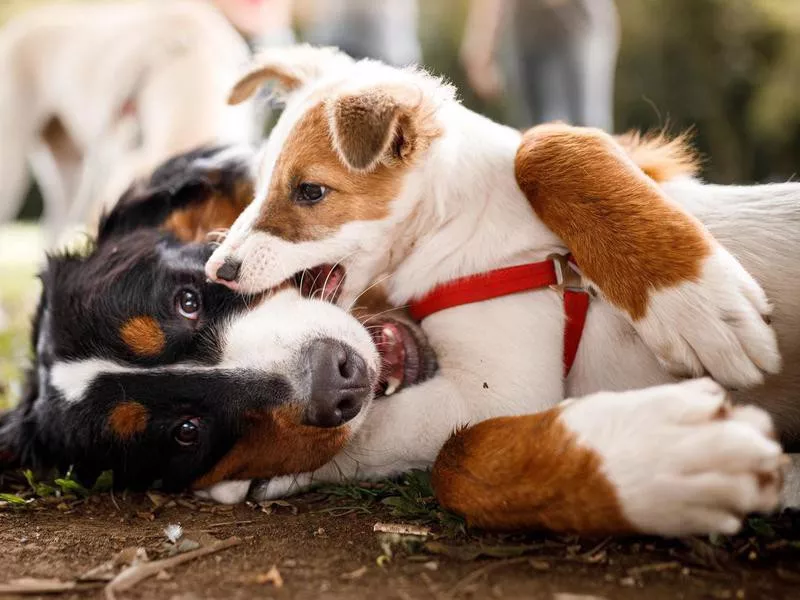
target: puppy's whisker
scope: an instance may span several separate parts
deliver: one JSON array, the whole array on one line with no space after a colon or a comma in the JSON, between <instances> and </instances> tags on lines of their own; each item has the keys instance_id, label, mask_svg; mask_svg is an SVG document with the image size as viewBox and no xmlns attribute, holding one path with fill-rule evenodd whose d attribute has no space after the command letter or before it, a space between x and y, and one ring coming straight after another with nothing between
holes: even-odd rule
<instances>
[{"instance_id":1,"label":"puppy's whisker","mask_svg":"<svg viewBox=\"0 0 800 600\"><path fill-rule=\"evenodd\" d=\"M402 310L408 307L410 305L402 305L404 306L390 308L370 316L361 323L362 326L364 326L368 323L385 314L398 310Z\"/></svg>"},{"instance_id":2,"label":"puppy's whisker","mask_svg":"<svg viewBox=\"0 0 800 600\"><path fill-rule=\"evenodd\" d=\"M346 311L350 312L359 300L369 291L382 283L391 277L392 274L388 273L382 277L378 279L369 286L359 293L356 297L347 308Z\"/></svg>"},{"instance_id":3,"label":"puppy's whisker","mask_svg":"<svg viewBox=\"0 0 800 600\"><path fill-rule=\"evenodd\" d=\"M301 273L299 285L299 289L301 297L302 297L303 291L303 284L305 276L306 276L307 270L302 270Z\"/></svg>"},{"instance_id":4,"label":"puppy's whisker","mask_svg":"<svg viewBox=\"0 0 800 600\"><path fill-rule=\"evenodd\" d=\"M342 263L344 261L348 259L355 254L356 251L352 251L342 258L336 261L328 272L325 279L324 283L322 287L323 291L327 288L328 281L330 277L334 272ZM331 293L331 299L335 298L338 291L344 280L344 277L341 277L335 288ZM324 293L322 299L325 300Z\"/></svg>"}]
</instances>

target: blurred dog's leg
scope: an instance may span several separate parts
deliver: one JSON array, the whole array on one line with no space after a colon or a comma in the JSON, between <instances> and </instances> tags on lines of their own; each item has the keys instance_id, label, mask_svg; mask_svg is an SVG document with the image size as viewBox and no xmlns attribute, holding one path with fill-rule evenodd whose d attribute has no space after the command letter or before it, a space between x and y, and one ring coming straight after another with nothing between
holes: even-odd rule
<instances>
[{"instance_id":1,"label":"blurred dog's leg","mask_svg":"<svg viewBox=\"0 0 800 600\"><path fill-rule=\"evenodd\" d=\"M13 95L17 92L4 75L6 70L5 66L0 63L0 225L13 219L17 216L26 196L29 185L29 177L27 165L27 156L35 132L33 120L25 110L18 110L19 104Z\"/></svg>"},{"instance_id":2,"label":"blurred dog's leg","mask_svg":"<svg viewBox=\"0 0 800 600\"><path fill-rule=\"evenodd\" d=\"M61 241L59 237L72 223L69 218L69 211L78 185L82 159L81 151L72 141L61 123L56 119L52 119L42 132L41 139L36 142L30 155L30 164L43 198L44 204L43 226L45 231L46 243L51 247Z\"/></svg>"}]
</instances>

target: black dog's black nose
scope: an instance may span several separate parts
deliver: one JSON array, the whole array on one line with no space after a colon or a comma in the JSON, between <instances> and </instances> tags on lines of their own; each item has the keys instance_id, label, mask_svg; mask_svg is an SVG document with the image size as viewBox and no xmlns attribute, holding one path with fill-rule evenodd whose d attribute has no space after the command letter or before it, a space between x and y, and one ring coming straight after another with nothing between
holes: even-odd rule
<instances>
[{"instance_id":1,"label":"black dog's black nose","mask_svg":"<svg viewBox=\"0 0 800 600\"><path fill-rule=\"evenodd\" d=\"M241 262L231 257L226 257L223 264L218 268L216 275L219 280L231 282L235 281L238 277L241 266Z\"/></svg>"},{"instance_id":2,"label":"black dog's black nose","mask_svg":"<svg viewBox=\"0 0 800 600\"><path fill-rule=\"evenodd\" d=\"M360 411L363 403L371 393L370 379L367 365L363 358L347 345L331 339L323 338L312 342L306 354L310 390L309 401L305 412L304 423L318 427L335 427L341 425L355 417Z\"/></svg>"}]
</instances>

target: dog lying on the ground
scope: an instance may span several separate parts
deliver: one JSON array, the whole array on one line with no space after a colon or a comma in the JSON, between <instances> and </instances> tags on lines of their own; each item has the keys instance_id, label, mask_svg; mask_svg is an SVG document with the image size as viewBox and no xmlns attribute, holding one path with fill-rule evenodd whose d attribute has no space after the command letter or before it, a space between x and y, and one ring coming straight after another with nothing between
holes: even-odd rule
<instances>
[{"instance_id":1,"label":"dog lying on the ground","mask_svg":"<svg viewBox=\"0 0 800 600\"><path fill-rule=\"evenodd\" d=\"M50 256L42 274L43 289L33 331L34 361L21 405L0 417L0 465L7 467L58 468L64 473L72 464L79 479L91 483L102 470L113 469L117 487L142 488L159 481L168 490L205 486L222 478L287 474L321 466L344 448L351 427L362 419L376 383L389 377L406 385L427 377L434 367L419 337L417 362L395 356L392 371L380 373L377 351L365 327L330 303L303 298L291 287L245 297L206 280L203 268L214 247L205 234L230 226L252 196L251 157L247 150L208 147L170 160L146 180L132 187L101 223L96 242L88 252L72 251ZM411 338L416 335L413 326L389 317L370 321L374 340L385 346L384 333Z\"/></svg>"},{"instance_id":2,"label":"dog lying on the ground","mask_svg":"<svg viewBox=\"0 0 800 600\"><path fill-rule=\"evenodd\" d=\"M44 275L45 287L34 333L36 358L23 404L0 418L0 463L6 466L75 467L77 475L88 482L102 469L113 468L118 487L142 487L159 480L165 489L211 487L212 498L233 502L248 492L250 477L272 477L314 468L339 451L365 463L367 477L382 458L380 449L361 457L358 444L345 445L365 420L380 419L385 398L374 398L370 415L369 395L359 396L362 406L358 412L349 378L339 370L339 385L329 357L339 369L351 363L375 364L358 325L332 305L303 299L285 287L268 297L240 297L220 286L206 283L199 271L212 246L193 240L229 223L253 192L248 153L208 149L170 161L146 183L133 188L102 223L95 249L87 255L53 257ZM528 502L534 489L542 491L538 508L539 526L588 532L600 530L663 533L737 528L743 511L772 507L778 481L768 478L781 453L767 438L771 424L759 411L729 410L719 387L704 381L652 389L646 394L603 394L573 403L569 408L526 418L537 445L536 462L527 465ZM406 322L380 313L363 319L383 359L380 379L386 393L424 381L436 372L427 339ZM597 457L568 442L582 419L602 412L603 431L636 443L651 435L684 450L657 460L648 452L648 478L637 468L626 481L609 481L607 474L586 472L597 466ZM701 487L693 499L679 497L692 490L692 478L670 479L676 470L697 464L693 456L706 437L728 445L744 437L736 466L747 465L739 478L720 477L716 490ZM633 523L615 513L614 493L635 491L649 500L667 485L669 493L657 503L639 507ZM632 461L605 439L602 463L613 473L626 475ZM764 472L765 488L751 497L728 486L749 484L749 471ZM297 285L308 295L324 294L330 282L302 276ZM523 468L503 455L493 471L519 475ZM344 364L323 335L346 347ZM448 471L447 451L436 468L439 476ZM725 445L710 452L715 460L731 449ZM715 477L699 466L698 478ZM620 498L627 515L632 499ZM467 463L459 462L455 472L463 474ZM480 425L464 433L479 434Z\"/></svg>"},{"instance_id":3,"label":"dog lying on the ground","mask_svg":"<svg viewBox=\"0 0 800 600\"><path fill-rule=\"evenodd\" d=\"M101 205L110 206L136 177L145 176L167 158L203 144L254 141L259 137L253 107L227 107L226 97L233 80L250 58L247 44L221 14L208 1L176 0L167 2L81 4L39 7L11 20L0 33L0 224L15 217L28 189L28 162L42 191L45 207L45 226L51 243L59 230L68 225L82 225L99 215Z\"/></svg>"},{"instance_id":4,"label":"dog lying on the ground","mask_svg":"<svg viewBox=\"0 0 800 600\"><path fill-rule=\"evenodd\" d=\"M763 291L742 266L695 220L671 202L610 137L600 155L580 155L589 174L572 187L581 200L600 190L603 206L618 204L614 230L596 229L597 244L604 244L599 263L614 276L600 277L600 266L586 273L604 301L592 301L573 369L563 377L564 307L557 291L540 290L449 306L422 321L442 368L434 379L377 405L346 453L318 472L291 482L389 475L432 464L454 428L501 416L530 415L489 421L460 432L444 448L433 471L440 499L474 523L489 527L549 527L596 531L652 531L664 533L736 529L740 513L775 506L778 456L764 444L769 418L756 408L724 410L721 389L706 381L586 399L553 409L562 398L604 390L635 389L673 381L675 372L696 374L704 368L723 383L743 387L758 383L781 366L774 333L764 320L770 309ZM393 304L418 307L456 279L538 261L569 247L535 216L515 180L514 165L521 135L465 109L453 97L452 89L421 71L393 69L372 61L352 61L335 51L302 47L293 52L268 53L232 92L233 102L247 97L268 80L276 81L286 93L286 108L264 148L255 198L207 264L207 275L243 293L260 292L308 269L328 272L345 307L376 280L382 280ZM763 212L762 231L749 230L735 248L742 254L787 255L800 246L800 232L784 230L787 216L796 220L797 209L786 200L800 197L800 185L725 189L675 179L669 195L681 203L741 201L715 213L703 213L715 230L744 231L734 215L757 205ZM688 170L674 147L655 144L656 172L685 174ZM537 174L542 189L527 190L530 195L569 190L570 169ZM626 202L650 207L649 220L624 219ZM263 494L286 492L286 480L270 482ZM774 299L789 306L800 291L793 277L794 292ZM786 274L756 271L766 282L780 282ZM630 143L629 155L642 157L649 147ZM593 241L586 219L576 221ZM554 147L554 164L567 146ZM479 278L465 283L473 295ZM580 137L565 129L568 140Z\"/></svg>"}]
</instances>

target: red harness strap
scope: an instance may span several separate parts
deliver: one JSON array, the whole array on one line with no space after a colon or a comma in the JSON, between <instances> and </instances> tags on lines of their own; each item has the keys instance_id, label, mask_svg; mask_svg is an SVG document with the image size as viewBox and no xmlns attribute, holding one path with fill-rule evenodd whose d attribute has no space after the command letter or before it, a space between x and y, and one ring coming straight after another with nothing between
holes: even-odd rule
<instances>
[{"instance_id":1,"label":"red harness strap","mask_svg":"<svg viewBox=\"0 0 800 600\"><path fill-rule=\"evenodd\" d=\"M563 293L566 320L564 335L564 376L568 375L575 359L584 327L589 305L589 294L580 286L567 281L567 269L572 269L568 256L557 255L549 260L500 269L457 279L438 286L420 299L411 303L410 309L412 317L419 321L434 313L457 306L489 300L507 295L550 287L561 289Z\"/></svg>"}]
</instances>

